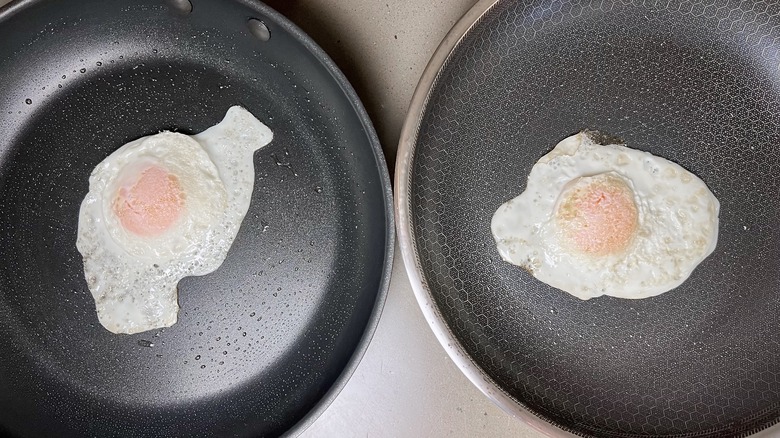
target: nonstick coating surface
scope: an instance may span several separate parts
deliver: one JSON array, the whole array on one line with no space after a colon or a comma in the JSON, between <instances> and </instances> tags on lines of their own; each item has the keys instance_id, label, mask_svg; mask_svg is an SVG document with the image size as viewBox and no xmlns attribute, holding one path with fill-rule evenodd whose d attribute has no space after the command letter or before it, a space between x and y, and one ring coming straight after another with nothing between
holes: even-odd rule
<instances>
[{"instance_id":1,"label":"nonstick coating surface","mask_svg":"<svg viewBox=\"0 0 780 438\"><path fill-rule=\"evenodd\" d=\"M470 375L489 395L491 384L519 410L537 415L576 435L611 437L709 437L744 436L780 421L780 131L780 4L766 1L498 1L461 39L434 81L421 116L399 211L409 211L411 243L425 293L448 334L439 335L455 359L464 353L463 369L479 369L489 385ZM501 203L523 192L532 165L563 138L588 127L622 137L628 145L677 162L703 179L721 202L719 245L679 288L651 299L631 300L603 297L584 302L538 281L522 269L501 261L490 232L490 219Z\"/></svg>"},{"instance_id":2,"label":"nonstick coating surface","mask_svg":"<svg viewBox=\"0 0 780 438\"><path fill-rule=\"evenodd\" d=\"M278 14L253 1L194 1L190 15L159 1L97 1L77 2L22 2L0 12L0 339L0 432L29 436L270 436L302 428L340 389L367 345L385 296L393 242L389 181L377 139L354 92L320 49ZM214 274L183 279L179 286L180 321L169 329L132 335L113 335L99 325L75 244L79 206L88 189L88 177L93 167L125 142L166 128L192 134L219 122L231 105L243 105L275 132L273 142L255 154L256 182L249 212L225 262ZM271 31L267 43L253 36L246 24L249 18L261 18Z\"/></svg>"}]
</instances>

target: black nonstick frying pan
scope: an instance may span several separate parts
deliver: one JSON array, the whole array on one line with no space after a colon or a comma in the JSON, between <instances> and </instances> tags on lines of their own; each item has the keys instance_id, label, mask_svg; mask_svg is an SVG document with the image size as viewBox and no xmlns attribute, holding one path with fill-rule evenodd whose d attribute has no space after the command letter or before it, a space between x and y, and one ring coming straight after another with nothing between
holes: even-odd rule
<instances>
[{"instance_id":1,"label":"black nonstick frying pan","mask_svg":"<svg viewBox=\"0 0 780 438\"><path fill-rule=\"evenodd\" d=\"M372 334L387 290L394 238L388 174L373 128L352 88L320 48L280 15L256 1L221 1L95 0L91 1L18 1L0 10L0 432L21 436L270 436L301 431L323 410L350 376ZM114 335L99 325L75 244L79 206L88 188L88 177L93 167L126 141L166 129L194 134L218 122L231 105L242 105L274 131L273 143L254 154L256 180L250 209L224 264L212 274L184 279L179 285L180 320L168 329L131 335Z\"/></svg>"},{"instance_id":2,"label":"black nonstick frying pan","mask_svg":"<svg viewBox=\"0 0 780 438\"><path fill-rule=\"evenodd\" d=\"M776 1L535 0L479 2L445 39L423 75L402 134L396 169L396 206L402 252L420 305L441 343L468 377L499 405L554 437L711 437L778 436L780 417L780 6ZM498 206L522 192L532 165L560 140L583 129L596 129L622 138L628 145L673 160L702 178L721 202L719 241L716 250L679 288L651 299L629 300L604 297L583 301L548 286L524 271L501 260L491 235L490 220Z\"/></svg>"}]
</instances>

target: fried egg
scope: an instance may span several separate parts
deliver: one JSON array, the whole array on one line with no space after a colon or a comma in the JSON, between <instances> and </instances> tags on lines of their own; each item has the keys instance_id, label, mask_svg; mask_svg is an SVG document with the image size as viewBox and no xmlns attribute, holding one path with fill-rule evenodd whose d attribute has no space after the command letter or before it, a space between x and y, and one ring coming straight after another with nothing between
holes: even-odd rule
<instances>
[{"instance_id":1,"label":"fried egg","mask_svg":"<svg viewBox=\"0 0 780 438\"><path fill-rule=\"evenodd\" d=\"M177 284L183 277L210 273L217 269L225 259L248 210L254 185L253 153L272 141L273 135L269 128L242 107L234 106L229 109L221 122L194 136L167 131L134 140L122 146L95 167L89 179L89 191L81 204L76 245L83 258L84 272L88 287L94 299L99 322L110 332L131 334L173 325L178 320Z\"/></svg>"},{"instance_id":2,"label":"fried egg","mask_svg":"<svg viewBox=\"0 0 780 438\"><path fill-rule=\"evenodd\" d=\"M563 140L533 166L523 193L501 205L492 217L491 228L499 253L505 261L522 267L540 280L584 300L603 295L634 299L651 297L673 289L684 282L700 262L713 252L717 243L719 202L702 180L677 164L648 153L617 144L602 145L594 141L598 133L586 131Z\"/></svg>"}]
</instances>

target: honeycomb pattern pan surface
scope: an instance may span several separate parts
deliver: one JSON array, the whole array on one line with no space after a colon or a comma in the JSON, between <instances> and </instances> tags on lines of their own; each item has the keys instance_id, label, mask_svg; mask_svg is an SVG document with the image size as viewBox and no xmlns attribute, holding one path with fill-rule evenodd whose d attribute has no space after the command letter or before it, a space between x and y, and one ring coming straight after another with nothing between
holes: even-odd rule
<instances>
[{"instance_id":1,"label":"honeycomb pattern pan surface","mask_svg":"<svg viewBox=\"0 0 780 438\"><path fill-rule=\"evenodd\" d=\"M780 178L780 3L765 1L679 1L545 0L541 1L482 1L464 17L442 43L418 85L401 139L396 174L396 206L402 250L418 300L437 337L467 376L505 409L553 436L682 438L772 436L780 434ZM605 297L582 301L542 283L523 270L501 260L491 236L490 219L500 204L522 192L532 165L562 139L587 127L617 135L631 146L675 161L702 178L721 202L719 246L680 288L650 299L628 300Z\"/></svg>"}]
</instances>

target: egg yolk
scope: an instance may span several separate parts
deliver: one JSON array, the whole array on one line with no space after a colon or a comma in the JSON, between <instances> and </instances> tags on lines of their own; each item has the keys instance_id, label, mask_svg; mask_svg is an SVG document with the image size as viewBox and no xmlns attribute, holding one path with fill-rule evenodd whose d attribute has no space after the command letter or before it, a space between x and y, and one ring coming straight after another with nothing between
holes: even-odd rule
<instances>
[{"instance_id":1,"label":"egg yolk","mask_svg":"<svg viewBox=\"0 0 780 438\"><path fill-rule=\"evenodd\" d=\"M638 228L638 210L634 200L633 190L627 185L624 179L612 172L588 177L582 177L568 184L561 196L556 213L556 219L563 238L568 247L586 255L603 256L619 253L626 249L631 242Z\"/></svg>"},{"instance_id":2,"label":"egg yolk","mask_svg":"<svg viewBox=\"0 0 780 438\"><path fill-rule=\"evenodd\" d=\"M183 210L185 197L182 191L177 177L159 166L150 166L142 171L135 182L130 186L124 186L119 189L112 206L114 212L125 229L139 236L150 237L162 234L178 219Z\"/></svg>"}]
</instances>

